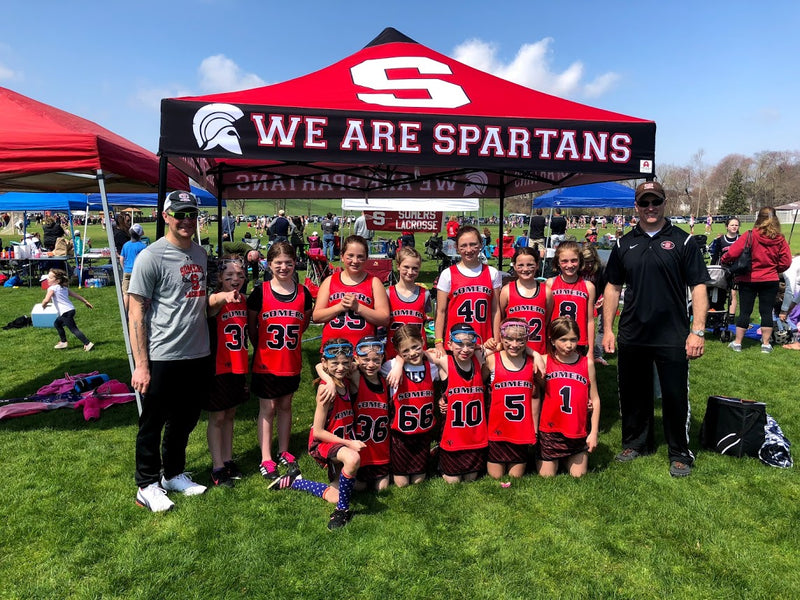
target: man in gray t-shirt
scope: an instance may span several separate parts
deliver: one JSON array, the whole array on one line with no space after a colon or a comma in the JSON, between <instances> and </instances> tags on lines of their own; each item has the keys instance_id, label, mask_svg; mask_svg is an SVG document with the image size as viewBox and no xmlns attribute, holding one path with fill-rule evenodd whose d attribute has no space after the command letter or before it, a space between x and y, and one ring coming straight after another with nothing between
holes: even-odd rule
<instances>
[{"instance_id":1,"label":"man in gray t-shirt","mask_svg":"<svg viewBox=\"0 0 800 600\"><path fill-rule=\"evenodd\" d=\"M190 495L202 494L207 488L192 481L184 471L188 438L198 421L202 406L211 386L212 365L209 361L209 334L206 319L207 291L207 257L202 248L192 241L196 231L198 211L196 197L189 192L175 191L167 196L163 213L168 229L165 235L142 251L134 265L129 288L129 328L135 367L131 381L133 388L143 396L136 444L136 461L137 503L155 512L168 510L174 505L165 494L169 490Z\"/></svg>"}]
</instances>

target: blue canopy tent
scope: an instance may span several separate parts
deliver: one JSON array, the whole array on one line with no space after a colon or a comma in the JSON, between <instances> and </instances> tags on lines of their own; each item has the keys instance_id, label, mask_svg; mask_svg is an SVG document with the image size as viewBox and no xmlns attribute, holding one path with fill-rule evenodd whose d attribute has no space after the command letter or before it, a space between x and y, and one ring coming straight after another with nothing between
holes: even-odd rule
<instances>
[{"instance_id":1,"label":"blue canopy tent","mask_svg":"<svg viewBox=\"0 0 800 600\"><path fill-rule=\"evenodd\" d=\"M607 182L557 189L546 193L534 199L531 208L634 208L634 189L614 182Z\"/></svg>"}]
</instances>

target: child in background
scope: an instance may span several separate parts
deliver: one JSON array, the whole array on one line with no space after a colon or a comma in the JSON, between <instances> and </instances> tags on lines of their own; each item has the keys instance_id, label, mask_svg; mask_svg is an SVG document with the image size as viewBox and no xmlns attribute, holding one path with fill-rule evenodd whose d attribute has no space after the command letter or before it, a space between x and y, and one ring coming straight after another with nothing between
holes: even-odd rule
<instances>
[{"instance_id":1,"label":"child in background","mask_svg":"<svg viewBox=\"0 0 800 600\"><path fill-rule=\"evenodd\" d=\"M600 412L600 401L597 390L594 366L588 358L578 353L579 326L569 317L560 317L551 322L548 329L550 348L546 361L546 370L544 378L544 398L539 419L539 445L540 453L539 474L544 477L557 475L559 465L565 466L573 477L580 477L588 471L588 454L597 447Z\"/></svg>"},{"instance_id":2,"label":"child in background","mask_svg":"<svg viewBox=\"0 0 800 600\"><path fill-rule=\"evenodd\" d=\"M302 359L301 338L310 321L312 308L311 295L304 286L296 284L294 280L296 257L294 249L289 242L274 242L268 250L267 260L274 278L255 287L247 299L249 335L255 349L252 366L251 390L259 399L259 413L257 419L257 431L261 454L260 473L270 484L279 478L278 465L284 467L291 476L301 473L295 458L289 451L292 417L292 399L300 384ZM274 462L271 450L274 422L277 413L278 462Z\"/></svg>"},{"instance_id":3,"label":"child in background","mask_svg":"<svg viewBox=\"0 0 800 600\"><path fill-rule=\"evenodd\" d=\"M240 479L242 475L233 459L234 419L237 407L249 398L246 376L249 369L249 357L247 337L247 306L241 290L246 281L244 262L238 255L227 255L220 260L217 289L209 298L208 313L212 355L215 359L215 375L213 387L204 408L208 411L207 439L212 461L211 479L215 486L234 487L234 479Z\"/></svg>"},{"instance_id":4,"label":"child in background","mask_svg":"<svg viewBox=\"0 0 800 600\"><path fill-rule=\"evenodd\" d=\"M61 341L54 346L55 349L64 349L68 347L66 338L65 327L83 343L84 351L89 352L95 346L75 324L75 307L69 299L71 297L83 302L90 310L94 306L82 296L71 291L68 287L68 278L66 272L60 269L51 269L48 273L47 281L48 287L41 305L44 309L52 301L58 313L58 317L55 320L54 325Z\"/></svg>"},{"instance_id":5,"label":"child in background","mask_svg":"<svg viewBox=\"0 0 800 600\"><path fill-rule=\"evenodd\" d=\"M356 346L355 352L358 369L353 374L351 380L351 389L355 389L356 394L354 402L355 416L355 438L366 445L360 452L360 467L357 473L356 489L365 489L369 487L378 491L386 490L390 482L390 457L388 388L379 371L384 361L384 343L376 337L363 337Z\"/></svg>"},{"instance_id":6,"label":"child in background","mask_svg":"<svg viewBox=\"0 0 800 600\"><path fill-rule=\"evenodd\" d=\"M443 479L449 484L464 481L474 481L486 467L486 452L488 444L488 432L484 396L482 365L482 353L475 353L479 347L477 333L468 324L456 324L450 331L450 346L453 354L438 359L435 352L430 352L428 356L439 369L439 377L446 382L446 389L439 401L440 412L445 416L442 435L439 447L439 464Z\"/></svg>"},{"instance_id":7,"label":"child in background","mask_svg":"<svg viewBox=\"0 0 800 600\"><path fill-rule=\"evenodd\" d=\"M368 243L363 237L352 235L344 240L341 252L342 271L327 277L320 286L313 312L314 322L324 324L322 332L322 346L329 339L337 337L345 338L354 346L362 337L375 335L376 327L388 325L389 309L386 293L381 282L363 269L368 255Z\"/></svg>"},{"instance_id":8,"label":"child in background","mask_svg":"<svg viewBox=\"0 0 800 600\"><path fill-rule=\"evenodd\" d=\"M500 293L500 313L503 318L512 318L522 320L528 324L528 347L540 354L544 354L546 350L546 315L547 301L546 290L536 279L539 268L539 254L534 248L524 247L517 250L512 259L512 266L516 274L516 278L504 286Z\"/></svg>"},{"instance_id":9,"label":"child in background","mask_svg":"<svg viewBox=\"0 0 800 600\"><path fill-rule=\"evenodd\" d=\"M136 223L129 229L130 240L124 243L120 252L119 258L123 271L122 287L124 307L127 313L129 303L128 292L133 266L136 259L141 252L145 249L146 245L141 239L144 234L141 224Z\"/></svg>"},{"instance_id":10,"label":"child in background","mask_svg":"<svg viewBox=\"0 0 800 600\"><path fill-rule=\"evenodd\" d=\"M413 325L403 325L394 333L393 340L398 356L382 365L381 373L385 375L390 386L391 426L390 430L391 448L391 468L395 485L401 487L425 481L430 453L430 442L435 421L434 410L434 381L439 375L437 366L430 362L425 353L419 328Z\"/></svg>"},{"instance_id":11,"label":"child in background","mask_svg":"<svg viewBox=\"0 0 800 600\"><path fill-rule=\"evenodd\" d=\"M595 292L594 284L582 278L581 273L583 266L583 256L580 248L576 242L563 242L556 250L552 265L561 272L554 277L549 278L546 283L547 297L547 319L548 323L556 318L563 316L568 316L572 318L578 323L581 334L579 341L579 350L584 356L594 344L594 314Z\"/></svg>"},{"instance_id":12,"label":"child in background","mask_svg":"<svg viewBox=\"0 0 800 600\"><path fill-rule=\"evenodd\" d=\"M351 519L350 500L360 463L360 453L367 445L355 439L353 429L354 412L350 394L350 376L352 364L353 346L344 338L332 338L326 342L322 349L321 367L334 383L335 395L330 401L324 389L328 385L321 383L317 390L315 412L309 440L309 454L321 465L329 469L329 475L338 472L338 482L331 485L304 479L300 474L288 474L273 481L269 487L274 490L290 488L307 492L337 505L327 525L332 530L345 526Z\"/></svg>"},{"instance_id":13,"label":"child in background","mask_svg":"<svg viewBox=\"0 0 800 600\"><path fill-rule=\"evenodd\" d=\"M540 405L538 390L534 385L535 357L528 356L527 344L528 338L528 328L525 322L517 319L506 319L500 324L501 351L486 357L486 365L490 375L491 401L489 411L487 472L492 478L499 479L505 475L518 478L525 474L529 448L536 443L537 421Z\"/></svg>"},{"instance_id":14,"label":"child in background","mask_svg":"<svg viewBox=\"0 0 800 600\"><path fill-rule=\"evenodd\" d=\"M596 298L592 313L595 319L597 327L593 351L594 362L607 367L608 363L603 357L602 339L603 331L603 316L602 312L603 300L603 293L606 285L605 270L603 266L596 247L592 245L585 245L582 249L583 265L581 272L581 277L594 285L596 293Z\"/></svg>"},{"instance_id":15,"label":"child in background","mask_svg":"<svg viewBox=\"0 0 800 600\"><path fill-rule=\"evenodd\" d=\"M414 247L404 246L397 250L396 263L398 267L399 279L397 284L389 287L387 291L389 304L390 322L388 337L390 341L395 331L405 324L410 324L418 326L421 332L425 331L424 327L431 309L431 296L428 290L416 284L420 271L422 259L420 254ZM396 356L394 345L390 343L386 349L386 359L390 360ZM423 347L427 347L425 336L423 335Z\"/></svg>"}]
</instances>

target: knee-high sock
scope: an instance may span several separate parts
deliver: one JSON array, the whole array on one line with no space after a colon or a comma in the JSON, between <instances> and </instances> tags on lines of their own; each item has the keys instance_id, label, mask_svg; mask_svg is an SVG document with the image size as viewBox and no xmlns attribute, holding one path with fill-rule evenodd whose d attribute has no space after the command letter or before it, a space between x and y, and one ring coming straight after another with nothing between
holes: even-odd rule
<instances>
[{"instance_id":1,"label":"knee-high sock","mask_svg":"<svg viewBox=\"0 0 800 600\"><path fill-rule=\"evenodd\" d=\"M329 486L326 484L300 478L297 478L291 485L292 490L293 489L307 492L315 496L322 498L326 490Z\"/></svg>"},{"instance_id":2,"label":"knee-high sock","mask_svg":"<svg viewBox=\"0 0 800 600\"><path fill-rule=\"evenodd\" d=\"M347 477L344 472L341 471L339 481L339 500L336 506L337 509L341 510L345 510L349 509L350 502L350 498L355 482L355 478Z\"/></svg>"}]
</instances>

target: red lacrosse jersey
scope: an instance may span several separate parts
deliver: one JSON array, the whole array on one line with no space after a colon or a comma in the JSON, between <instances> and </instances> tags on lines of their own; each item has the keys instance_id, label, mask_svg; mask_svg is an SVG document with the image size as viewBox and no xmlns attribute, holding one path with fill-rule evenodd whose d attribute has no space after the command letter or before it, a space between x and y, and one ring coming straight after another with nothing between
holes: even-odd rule
<instances>
[{"instance_id":1,"label":"red lacrosse jersey","mask_svg":"<svg viewBox=\"0 0 800 600\"><path fill-rule=\"evenodd\" d=\"M446 328L448 332L455 324L464 323L471 325L478 335L482 344L493 337L491 310L494 293L488 266L483 265L480 275L476 277L466 277L458 269L456 264L450 267L451 282L447 312ZM445 332L444 341L446 350L450 348L449 336Z\"/></svg>"},{"instance_id":2,"label":"red lacrosse jersey","mask_svg":"<svg viewBox=\"0 0 800 600\"><path fill-rule=\"evenodd\" d=\"M334 338L342 338L346 339L355 346L362 337L375 335L376 328L362 317L351 311L338 315L323 325L321 347L322 349L328 340ZM340 303L347 293L355 293L359 302L374 309L374 299L372 293L372 276L368 274L362 282L356 285L348 285L343 283L341 279L341 273L333 273L330 281L328 305L333 306Z\"/></svg>"},{"instance_id":3,"label":"red lacrosse jersey","mask_svg":"<svg viewBox=\"0 0 800 600\"><path fill-rule=\"evenodd\" d=\"M553 307L550 320L563 316L569 316L578 324L580 333L578 343L580 345L588 345L588 333L587 329L589 314L589 294L586 282L583 278L579 278L575 283L566 283L561 276L560 274L554 278L551 288L553 303Z\"/></svg>"},{"instance_id":4,"label":"red lacrosse jersey","mask_svg":"<svg viewBox=\"0 0 800 600\"><path fill-rule=\"evenodd\" d=\"M434 424L434 387L430 364L426 358L424 362L424 371L410 372L405 370L400 383L392 398L393 414L391 429L407 435L424 433L430 431Z\"/></svg>"},{"instance_id":5,"label":"red lacrosse jersey","mask_svg":"<svg viewBox=\"0 0 800 600\"><path fill-rule=\"evenodd\" d=\"M529 325L528 345L531 349L541 354L546 353L546 292L543 285L539 285L534 296L530 298L522 296L519 292L516 281L511 281L508 288L508 304L506 312L506 317L524 320Z\"/></svg>"},{"instance_id":6,"label":"red lacrosse jersey","mask_svg":"<svg viewBox=\"0 0 800 600\"><path fill-rule=\"evenodd\" d=\"M585 438L588 434L588 411L590 383L588 369L588 358L583 356L574 364L563 363L551 356L547 360L545 380L545 390L539 425L540 431L561 433L568 438Z\"/></svg>"},{"instance_id":7,"label":"red lacrosse jersey","mask_svg":"<svg viewBox=\"0 0 800 600\"><path fill-rule=\"evenodd\" d=\"M213 318L216 324L215 331L216 346L215 361L215 374L248 374L249 354L247 336L247 307L245 299L236 303L232 302L226 303L220 312Z\"/></svg>"},{"instance_id":8,"label":"red lacrosse jersey","mask_svg":"<svg viewBox=\"0 0 800 600\"><path fill-rule=\"evenodd\" d=\"M255 350L252 371L256 373L268 373L279 376L300 375L302 359L301 339L305 322L306 290L305 286L298 286L295 298L289 302L280 301L273 293L269 282L262 282L262 306L258 316L258 345Z\"/></svg>"},{"instance_id":9,"label":"red lacrosse jersey","mask_svg":"<svg viewBox=\"0 0 800 600\"><path fill-rule=\"evenodd\" d=\"M418 325L422 334L423 348L427 347L424 327L427 317L425 311L426 290L418 286L418 294L415 300L409 302L402 299L397 293L395 285L387 288L390 310L390 323L385 350L385 360L390 360L396 356L396 351L392 342L392 336L397 329L406 324Z\"/></svg>"},{"instance_id":10,"label":"red lacrosse jersey","mask_svg":"<svg viewBox=\"0 0 800 600\"><path fill-rule=\"evenodd\" d=\"M354 418L354 412L352 403L349 392L342 394L337 392L331 405L328 410L325 426L325 430L343 439L348 440L355 439L353 428ZM311 432L310 441L314 441L312 425Z\"/></svg>"},{"instance_id":11,"label":"red lacrosse jersey","mask_svg":"<svg viewBox=\"0 0 800 600\"><path fill-rule=\"evenodd\" d=\"M447 388L445 395L447 402L447 408L440 447L449 451L455 451L484 448L488 445L488 433L484 399L484 387L481 374L481 369L476 358L472 356L472 377L468 379L463 378L456 367L455 362L452 356L448 356L448 367Z\"/></svg>"},{"instance_id":12,"label":"red lacrosse jersey","mask_svg":"<svg viewBox=\"0 0 800 600\"><path fill-rule=\"evenodd\" d=\"M534 367L532 359L526 356L524 366L516 372L504 366L501 356L496 354L494 378L491 388L491 399L488 426L488 440L518 444L536 444L536 439L532 415L532 399L534 392Z\"/></svg>"},{"instance_id":13,"label":"red lacrosse jersey","mask_svg":"<svg viewBox=\"0 0 800 600\"><path fill-rule=\"evenodd\" d=\"M368 382L366 378L362 373L360 379L356 398L354 402L355 418L355 437L367 445L360 452L360 462L361 466L390 464L390 455L388 403L388 392L385 382L380 374L378 374L380 391L376 389L375 385Z\"/></svg>"}]
</instances>

